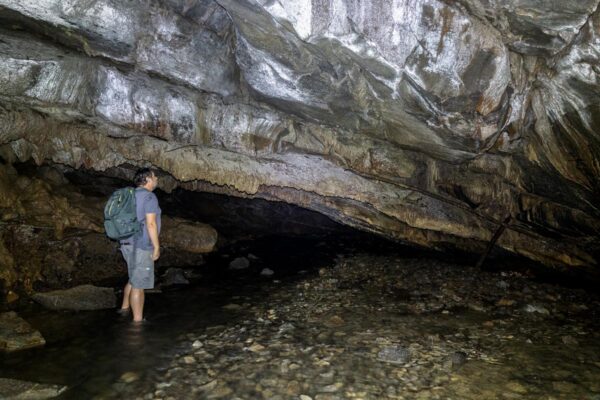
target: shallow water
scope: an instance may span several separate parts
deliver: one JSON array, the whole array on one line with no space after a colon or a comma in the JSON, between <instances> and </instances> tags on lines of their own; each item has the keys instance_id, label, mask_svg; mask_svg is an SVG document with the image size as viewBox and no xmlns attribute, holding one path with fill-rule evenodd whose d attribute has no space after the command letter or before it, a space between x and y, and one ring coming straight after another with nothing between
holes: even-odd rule
<instances>
[{"instance_id":1,"label":"shallow water","mask_svg":"<svg viewBox=\"0 0 600 400\"><path fill-rule=\"evenodd\" d=\"M1 377L48 383L69 385L70 390L59 398L70 399L89 398L109 388L127 371L151 371L177 353L177 344L172 340L180 333L225 322L229 317L217 311L230 295L222 292L197 287L190 290L147 295L148 316L152 322L143 326L132 325L127 319L116 315L115 310L72 313L60 313L41 310L36 307L19 314L41 332L47 342L45 347L2 356L0 360Z\"/></svg>"},{"instance_id":2,"label":"shallow water","mask_svg":"<svg viewBox=\"0 0 600 400\"><path fill-rule=\"evenodd\" d=\"M55 384L67 385L69 389L59 399L79 399L114 394L112 387L127 372L136 371L139 380L151 381L154 374L181 350L175 338L185 333L231 322L236 319L236 312L224 312L221 307L243 296L261 299L264 284L272 284L272 279L265 279L258 274L263 267L277 268L279 278L298 279L298 272L302 266L307 274L313 266L325 265L327 259L331 260L332 248L306 253L306 248L315 248L317 240L279 239L276 244L264 241L242 245L230 250L241 254L217 254L210 256L206 265L197 268L204 276L191 285L165 289L160 293L146 293L146 316L149 322L140 326L131 324L128 319L117 315L114 310L75 312L57 312L44 309L32 303L19 310L19 315L40 331L46 340L45 347L8 354L0 354L0 377ZM249 254L253 251L261 256L261 260L253 262L253 266L246 271L227 271L227 264L235 257Z\"/></svg>"},{"instance_id":3,"label":"shallow water","mask_svg":"<svg viewBox=\"0 0 600 400\"><path fill-rule=\"evenodd\" d=\"M289 399L304 395L316 400L356 398L369 399L600 399L600 304L598 296L584 291L539 283L515 273L481 273L470 268L398 252L386 245L363 243L324 244L313 241L271 239L230 250L229 258L215 253L202 268L204 276L192 285L147 295L148 324L136 327L110 310L101 312L55 313L32 306L18 313L46 336L46 347L0 357L0 376L70 386L60 399L125 398L165 399L194 398ZM259 257L247 271L228 271L225 266L233 257L250 253ZM399 347L411 355L407 360L384 359ZM267 278L258 275L264 266L275 270L275 276ZM528 312L528 305L544 312Z\"/></svg>"}]
</instances>

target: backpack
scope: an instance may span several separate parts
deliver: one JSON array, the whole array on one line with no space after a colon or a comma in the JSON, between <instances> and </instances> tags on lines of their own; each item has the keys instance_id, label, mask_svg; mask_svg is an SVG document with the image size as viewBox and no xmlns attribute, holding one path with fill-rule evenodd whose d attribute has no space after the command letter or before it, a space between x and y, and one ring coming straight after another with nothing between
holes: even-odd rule
<instances>
[{"instance_id":1,"label":"backpack","mask_svg":"<svg viewBox=\"0 0 600 400\"><path fill-rule=\"evenodd\" d=\"M141 231L141 222L137 220L136 207L135 188L131 187L126 187L115 191L110 197L105 206L104 211L104 225L106 234L109 238L117 240L129 238Z\"/></svg>"}]
</instances>

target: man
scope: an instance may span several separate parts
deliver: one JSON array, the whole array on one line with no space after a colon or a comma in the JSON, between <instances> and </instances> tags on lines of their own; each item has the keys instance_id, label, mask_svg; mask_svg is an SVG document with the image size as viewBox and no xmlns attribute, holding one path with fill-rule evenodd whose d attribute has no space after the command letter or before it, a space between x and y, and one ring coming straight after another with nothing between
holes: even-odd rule
<instances>
[{"instance_id":1,"label":"man","mask_svg":"<svg viewBox=\"0 0 600 400\"><path fill-rule=\"evenodd\" d=\"M148 168L142 168L136 172L134 179L135 189L137 219L142 223L142 231L135 236L121 241L121 250L128 267L129 280L125 287L122 305L120 312L124 314L128 313L131 307L134 322L143 322L144 290L154 288L154 263L160 256L159 235L161 227L161 212L156 195L152 193L157 187L158 179L153 171Z\"/></svg>"}]
</instances>

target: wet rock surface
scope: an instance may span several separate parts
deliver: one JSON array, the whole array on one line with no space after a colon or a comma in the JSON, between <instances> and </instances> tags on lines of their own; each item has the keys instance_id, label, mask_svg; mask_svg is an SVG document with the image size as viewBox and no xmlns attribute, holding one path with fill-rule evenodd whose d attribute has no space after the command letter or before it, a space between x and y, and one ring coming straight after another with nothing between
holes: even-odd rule
<instances>
[{"instance_id":1,"label":"wet rock surface","mask_svg":"<svg viewBox=\"0 0 600 400\"><path fill-rule=\"evenodd\" d=\"M168 247L176 248L180 251L195 254L199 254L208 253L214 250L217 242L218 235L216 230L209 225L197 222L187 221L181 219L171 218L165 218L164 230L161 234L161 240L164 245Z\"/></svg>"},{"instance_id":2,"label":"wet rock surface","mask_svg":"<svg viewBox=\"0 0 600 400\"><path fill-rule=\"evenodd\" d=\"M40 332L31 327L31 325L17 315L17 313L11 311L11 312L0 313L0 351L10 352L14 351L27 349L44 345L45 341Z\"/></svg>"},{"instance_id":3,"label":"wet rock surface","mask_svg":"<svg viewBox=\"0 0 600 400\"><path fill-rule=\"evenodd\" d=\"M536 282L519 272L491 273L434 259L358 254L339 258L334 266L301 279L264 281L261 290L269 294L235 296L222 310L230 314L229 322L179 334L175 346L181 350L153 372L131 371L142 375L136 382L115 384L104 396L112 398L128 395L142 399L214 398L317 399L483 399L553 399L594 398L600 395L600 374L598 314L600 310L600 296L580 290ZM534 306L547 312L529 312L527 307Z\"/></svg>"},{"instance_id":4,"label":"wet rock surface","mask_svg":"<svg viewBox=\"0 0 600 400\"><path fill-rule=\"evenodd\" d=\"M30 382L11 379L0 378L0 395L3 399L12 400L41 400L54 398L58 396L68 388L64 386Z\"/></svg>"},{"instance_id":5,"label":"wet rock surface","mask_svg":"<svg viewBox=\"0 0 600 400\"><path fill-rule=\"evenodd\" d=\"M66 288L84 284L112 281L126 276L126 267L117 242L109 240L103 232L103 208L113 188L130 185L122 180L112 187L95 182L96 177L88 177L92 186L104 186L86 194L65 177L65 170L57 167L45 167L32 170L26 165L20 165L21 171L8 165L0 164L0 210L1 214L0 229L0 278L4 283L4 290L15 288L27 293L36 291ZM206 224L186 219L164 215L161 240L162 252L160 267L181 266L200 266L203 262L203 255L215 249L218 235L215 229Z\"/></svg>"},{"instance_id":6,"label":"wet rock surface","mask_svg":"<svg viewBox=\"0 0 600 400\"><path fill-rule=\"evenodd\" d=\"M160 183L168 191L179 188L286 202L309 208L347 225L437 250L451 248L480 254L500 226L506 225L497 249L539 261L551 268L564 268L597 275L600 216L597 199L600 171L596 110L598 94L598 0L584 0L572 3L536 0L386 1L372 2L320 0L243 1L221 0L131 2L123 5L107 0L84 2L1 0L0 5L0 155L9 163L29 160L87 168L120 177L139 165L153 165L169 176Z\"/></svg>"},{"instance_id":7,"label":"wet rock surface","mask_svg":"<svg viewBox=\"0 0 600 400\"><path fill-rule=\"evenodd\" d=\"M91 285L82 285L64 290L59 290L41 293L36 293L31 296L32 299L45 307L52 310L96 310L116 307L116 298L114 290L111 288L98 287Z\"/></svg>"},{"instance_id":8,"label":"wet rock surface","mask_svg":"<svg viewBox=\"0 0 600 400\"><path fill-rule=\"evenodd\" d=\"M245 257L237 257L229 263L229 268L235 270L240 270L248 268L250 265L250 261Z\"/></svg>"},{"instance_id":9,"label":"wet rock surface","mask_svg":"<svg viewBox=\"0 0 600 400\"><path fill-rule=\"evenodd\" d=\"M162 286L182 285L189 284L189 281L186 276L184 270L177 268L170 268L165 271L165 273L162 278L161 285Z\"/></svg>"}]
</instances>

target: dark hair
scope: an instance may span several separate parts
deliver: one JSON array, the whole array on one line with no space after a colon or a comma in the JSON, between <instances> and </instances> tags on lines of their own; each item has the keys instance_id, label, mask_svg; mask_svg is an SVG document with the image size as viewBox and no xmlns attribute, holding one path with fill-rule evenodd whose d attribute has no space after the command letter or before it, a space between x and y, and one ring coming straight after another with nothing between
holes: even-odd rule
<instances>
[{"instance_id":1,"label":"dark hair","mask_svg":"<svg viewBox=\"0 0 600 400\"><path fill-rule=\"evenodd\" d=\"M154 173L153 169L147 168L142 168L137 170L135 175L133 181L136 186L142 186L146 184L147 182L147 178L150 178Z\"/></svg>"}]
</instances>

